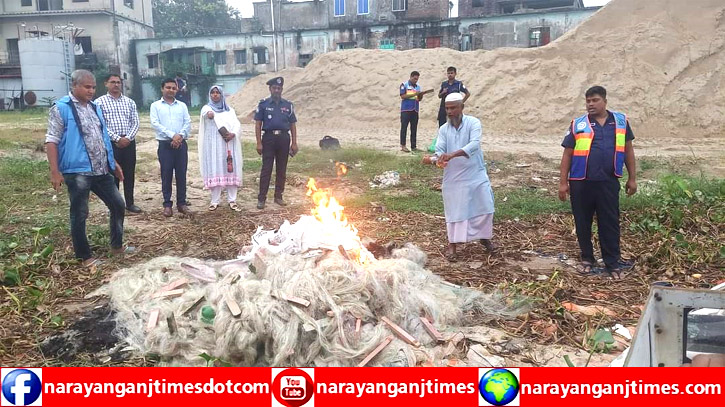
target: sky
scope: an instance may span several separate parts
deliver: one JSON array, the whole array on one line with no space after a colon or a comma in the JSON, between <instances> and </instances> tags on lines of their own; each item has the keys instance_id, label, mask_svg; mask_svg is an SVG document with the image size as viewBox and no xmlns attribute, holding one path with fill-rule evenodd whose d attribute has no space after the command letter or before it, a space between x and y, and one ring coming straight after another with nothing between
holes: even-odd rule
<instances>
[{"instance_id":1,"label":"sky","mask_svg":"<svg viewBox=\"0 0 725 407\"><path fill-rule=\"evenodd\" d=\"M252 7L253 0L225 0L229 5L238 9L241 13L243 17L247 18L253 16L253 5ZM584 0L584 6L597 6L604 5L611 0ZM457 0L451 0L456 4L457 4Z\"/></svg>"}]
</instances>

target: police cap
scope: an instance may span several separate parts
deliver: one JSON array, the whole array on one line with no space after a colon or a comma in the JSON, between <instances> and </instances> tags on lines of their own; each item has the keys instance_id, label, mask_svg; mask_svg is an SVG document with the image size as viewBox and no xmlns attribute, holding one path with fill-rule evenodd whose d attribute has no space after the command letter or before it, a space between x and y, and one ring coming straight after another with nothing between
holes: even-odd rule
<instances>
[{"instance_id":1,"label":"police cap","mask_svg":"<svg viewBox=\"0 0 725 407\"><path fill-rule=\"evenodd\" d=\"M280 76L281 77L276 77L269 80L265 83L269 86L276 85L283 86L284 84L284 78Z\"/></svg>"}]
</instances>

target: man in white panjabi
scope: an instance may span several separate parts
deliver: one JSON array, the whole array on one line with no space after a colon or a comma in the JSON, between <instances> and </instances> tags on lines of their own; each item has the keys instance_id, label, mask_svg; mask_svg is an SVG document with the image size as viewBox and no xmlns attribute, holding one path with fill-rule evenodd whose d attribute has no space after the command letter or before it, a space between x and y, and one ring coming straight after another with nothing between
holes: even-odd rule
<instances>
[{"instance_id":1,"label":"man in white panjabi","mask_svg":"<svg viewBox=\"0 0 725 407\"><path fill-rule=\"evenodd\" d=\"M226 104L222 86L215 85L210 88L209 95L209 103L202 108L200 117L198 146L199 152L201 174L204 184L204 188L211 190L211 199L209 210L213 211L218 207L221 196L222 190L226 189L230 208L236 211L242 211L236 202L237 190L242 184L242 153L240 136L241 125L233 108Z\"/></svg>"},{"instance_id":2,"label":"man in white panjabi","mask_svg":"<svg viewBox=\"0 0 725 407\"><path fill-rule=\"evenodd\" d=\"M463 114L463 97L459 92L446 96L445 103L447 122L440 127L434 156L423 157L424 163L433 163L444 169L442 191L449 244L446 253L447 258L453 260L456 253L457 244L479 240L490 253L496 249L492 241L493 233L494 198L480 144L482 131L481 122L474 117Z\"/></svg>"}]
</instances>

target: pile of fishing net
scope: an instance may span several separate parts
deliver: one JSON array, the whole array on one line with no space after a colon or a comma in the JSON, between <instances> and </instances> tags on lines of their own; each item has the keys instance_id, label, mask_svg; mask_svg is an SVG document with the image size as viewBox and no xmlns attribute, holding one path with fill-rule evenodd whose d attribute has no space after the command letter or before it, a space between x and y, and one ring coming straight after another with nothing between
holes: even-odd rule
<instances>
[{"instance_id":1,"label":"pile of fishing net","mask_svg":"<svg viewBox=\"0 0 725 407\"><path fill-rule=\"evenodd\" d=\"M285 223L276 231L257 229L250 245L243 248L238 258L230 261L205 261L187 258L161 257L116 273L107 288L116 317L118 336L143 353L159 355L164 363L172 365L204 365L201 353L237 366L354 366L363 363L370 366L411 366L440 358L456 327L466 324L469 318L482 313L503 316L512 314L496 296L452 285L425 269L426 255L411 243L392 251L389 258L375 259L350 227L335 229L310 216L302 216L296 224ZM430 325L441 332L437 339L430 331ZM379 353L365 361L377 349Z\"/></svg>"}]
</instances>

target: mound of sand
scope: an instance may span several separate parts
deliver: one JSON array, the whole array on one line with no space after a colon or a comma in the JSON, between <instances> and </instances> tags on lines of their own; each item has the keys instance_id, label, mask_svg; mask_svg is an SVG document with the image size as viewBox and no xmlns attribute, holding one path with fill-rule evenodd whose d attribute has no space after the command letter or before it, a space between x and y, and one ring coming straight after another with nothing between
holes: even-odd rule
<instances>
[{"instance_id":1,"label":"mound of sand","mask_svg":"<svg viewBox=\"0 0 725 407\"><path fill-rule=\"evenodd\" d=\"M721 0L613 0L589 19L556 41L543 48L460 52L444 48L391 51L357 49L319 55L304 69L295 68L256 77L228 100L247 124L259 99L269 95L265 83L271 76L284 75L286 82L284 97L294 102L301 126L308 128L362 130L387 128L394 135L399 125L398 86L412 70L420 70L423 89L438 88L448 65L458 66L459 76L473 94L467 105L467 113L483 119L485 133L528 137L562 135L571 118L584 112L583 91L596 83L609 89L609 109L624 111L628 114L638 136L653 139L668 137L722 137L725 126L725 81L721 68L725 63L725 3ZM423 100L420 120L427 126L433 125L440 101L433 95Z\"/></svg>"}]
</instances>

